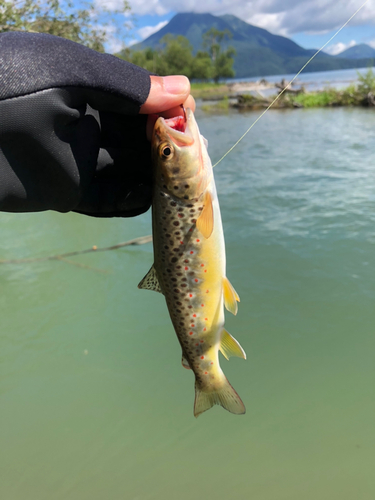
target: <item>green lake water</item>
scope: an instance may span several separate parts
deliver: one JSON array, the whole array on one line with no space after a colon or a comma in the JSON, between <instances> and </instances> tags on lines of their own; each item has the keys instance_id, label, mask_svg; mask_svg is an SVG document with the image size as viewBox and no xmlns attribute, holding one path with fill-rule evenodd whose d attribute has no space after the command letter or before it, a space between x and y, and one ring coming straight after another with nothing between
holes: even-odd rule
<instances>
[{"instance_id":1,"label":"green lake water","mask_svg":"<svg viewBox=\"0 0 375 500\"><path fill-rule=\"evenodd\" d=\"M197 419L193 417L194 382L192 373L181 367L181 354L162 295L136 289L137 285L152 263L152 244L70 258L79 266L59 261L0 265L0 500L228 500L375 500L375 112L363 109L270 111L215 171L227 246L228 276L242 298L237 317L227 315L227 327L247 351L248 360L222 358L222 368L248 408L245 416L235 416L217 406ZM106 246L151 233L150 213L134 219L97 220L79 215L50 213L31 214L0 214L0 259L38 257L96 246ZM202 133L208 138L210 156L215 162L235 141L258 115L250 113L198 118Z\"/></svg>"}]
</instances>

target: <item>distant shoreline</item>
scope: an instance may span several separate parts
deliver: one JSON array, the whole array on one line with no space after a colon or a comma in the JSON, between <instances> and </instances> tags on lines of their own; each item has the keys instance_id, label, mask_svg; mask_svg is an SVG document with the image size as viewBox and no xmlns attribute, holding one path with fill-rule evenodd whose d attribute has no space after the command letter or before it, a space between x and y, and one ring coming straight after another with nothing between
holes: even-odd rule
<instances>
[{"instance_id":1,"label":"distant shoreline","mask_svg":"<svg viewBox=\"0 0 375 500\"><path fill-rule=\"evenodd\" d=\"M309 91L305 88L309 82L294 82L290 86L288 81L284 79L278 82L271 82L264 78L257 81L242 81L224 84L206 83L192 83L192 94L194 98L202 101L199 105L202 110L208 112L225 112L231 108L243 111L256 109L267 108L279 93L283 93L272 107L274 109L283 109L287 108L294 109L309 107L360 106L375 108L375 75L370 67L365 74L358 74L358 80L342 89L338 89L329 86L329 81L323 90Z\"/></svg>"}]
</instances>

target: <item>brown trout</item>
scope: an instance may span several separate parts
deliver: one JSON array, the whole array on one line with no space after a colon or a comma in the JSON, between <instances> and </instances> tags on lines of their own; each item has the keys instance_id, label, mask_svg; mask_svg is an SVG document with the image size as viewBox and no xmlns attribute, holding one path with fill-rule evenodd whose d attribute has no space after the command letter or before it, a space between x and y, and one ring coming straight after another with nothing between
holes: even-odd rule
<instances>
[{"instance_id":1,"label":"brown trout","mask_svg":"<svg viewBox=\"0 0 375 500\"><path fill-rule=\"evenodd\" d=\"M153 227L154 263L149 272L139 284L139 288L154 290L164 294L173 325L182 348L182 365L195 373L195 394L194 415L197 416L217 404L236 414L245 414L245 408L242 401L225 376L219 364L219 349L227 359L233 355L247 359L241 345L224 329L224 305L233 315L237 313L238 295L226 277L226 262L223 229L211 162L207 152L207 142L200 134L193 112L188 108L186 118L178 117L170 119L158 118L154 128L152 142L152 153L154 172L154 181L152 211Z\"/></svg>"}]
</instances>

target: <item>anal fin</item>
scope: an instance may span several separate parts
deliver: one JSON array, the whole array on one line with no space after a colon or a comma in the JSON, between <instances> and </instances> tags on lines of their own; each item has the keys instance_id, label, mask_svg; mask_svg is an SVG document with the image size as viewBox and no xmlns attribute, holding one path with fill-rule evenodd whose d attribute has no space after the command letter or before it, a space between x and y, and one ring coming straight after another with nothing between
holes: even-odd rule
<instances>
[{"instance_id":1,"label":"anal fin","mask_svg":"<svg viewBox=\"0 0 375 500\"><path fill-rule=\"evenodd\" d=\"M154 265L153 264L148 272L138 285L138 288L143 289L152 290L161 293L163 293L161 289Z\"/></svg>"},{"instance_id":2,"label":"anal fin","mask_svg":"<svg viewBox=\"0 0 375 500\"><path fill-rule=\"evenodd\" d=\"M246 354L245 352L237 340L230 335L224 328L222 334L221 340L219 348L225 358L229 360L229 357L234 356L246 359Z\"/></svg>"},{"instance_id":3,"label":"anal fin","mask_svg":"<svg viewBox=\"0 0 375 500\"><path fill-rule=\"evenodd\" d=\"M236 315L238 311L238 307L237 302L240 302L240 299L237 293L227 277L223 277L223 289L224 303L227 310L233 314Z\"/></svg>"}]
</instances>

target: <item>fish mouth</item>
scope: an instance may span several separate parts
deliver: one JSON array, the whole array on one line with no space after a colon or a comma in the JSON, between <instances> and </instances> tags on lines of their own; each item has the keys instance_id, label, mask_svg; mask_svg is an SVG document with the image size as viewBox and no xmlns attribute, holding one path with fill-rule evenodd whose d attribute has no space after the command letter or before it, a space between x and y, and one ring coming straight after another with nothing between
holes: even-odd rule
<instances>
[{"instance_id":1,"label":"fish mouth","mask_svg":"<svg viewBox=\"0 0 375 500\"><path fill-rule=\"evenodd\" d=\"M196 122L192 111L189 107L186 111L184 109L184 116L179 116L168 119L165 119L161 117L158 120L159 124L169 136L176 145L181 146L189 146L193 144L194 140L193 131L196 126Z\"/></svg>"}]
</instances>

